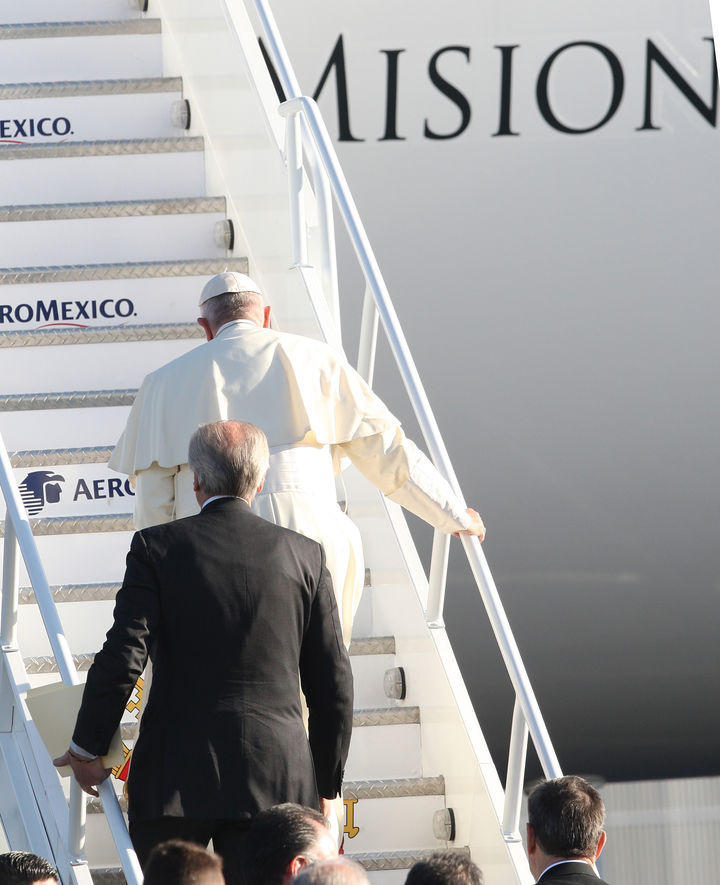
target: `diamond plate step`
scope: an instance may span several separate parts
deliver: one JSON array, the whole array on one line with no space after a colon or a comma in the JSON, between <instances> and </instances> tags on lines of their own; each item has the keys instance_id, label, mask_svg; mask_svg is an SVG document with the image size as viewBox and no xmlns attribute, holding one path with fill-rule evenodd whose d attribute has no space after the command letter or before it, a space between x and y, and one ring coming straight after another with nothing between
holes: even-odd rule
<instances>
[{"instance_id":1,"label":"diamond plate step","mask_svg":"<svg viewBox=\"0 0 720 885\"><path fill-rule=\"evenodd\" d=\"M133 518L132 514L117 514L105 516L66 517L57 517L31 518L29 522L33 533L36 537L41 536L113 532L134 531ZM4 530L5 524L3 520L0 524L0 537L4 537Z\"/></svg>"},{"instance_id":2,"label":"diamond plate step","mask_svg":"<svg viewBox=\"0 0 720 885\"><path fill-rule=\"evenodd\" d=\"M144 94L168 92L182 92L182 79L178 77L146 77L138 78L94 80L57 81L31 83L12 83L0 84L0 100L10 100L64 97L80 97L97 95Z\"/></svg>"},{"instance_id":3,"label":"diamond plate step","mask_svg":"<svg viewBox=\"0 0 720 885\"><path fill-rule=\"evenodd\" d=\"M140 200L58 204L25 205L0 207L0 222L22 222L111 218L220 213L226 213L226 201L224 197L189 197L158 200Z\"/></svg>"},{"instance_id":4,"label":"diamond plate step","mask_svg":"<svg viewBox=\"0 0 720 885\"><path fill-rule=\"evenodd\" d=\"M367 872L377 872L408 869L417 862L426 858L432 854L433 850L420 850L418 851L378 852L364 853L345 853L347 857L361 864ZM468 847L446 849L470 858L470 851Z\"/></svg>"},{"instance_id":5,"label":"diamond plate step","mask_svg":"<svg viewBox=\"0 0 720 885\"><path fill-rule=\"evenodd\" d=\"M395 725L420 724L420 708L416 706L408 706L406 707L380 708L370 708L355 710L353 717L353 728Z\"/></svg>"},{"instance_id":6,"label":"diamond plate step","mask_svg":"<svg viewBox=\"0 0 720 885\"><path fill-rule=\"evenodd\" d=\"M131 406L138 390L131 390L79 391L53 393L19 394L0 396L0 412L34 411L43 410Z\"/></svg>"},{"instance_id":7,"label":"diamond plate step","mask_svg":"<svg viewBox=\"0 0 720 885\"><path fill-rule=\"evenodd\" d=\"M0 160L22 160L48 158L57 158L146 154L198 152L205 150L202 136L182 136L180 137L140 139L119 139L88 141L77 141L48 144L30 144L19 146L5 146L0 149Z\"/></svg>"},{"instance_id":8,"label":"diamond plate step","mask_svg":"<svg viewBox=\"0 0 720 885\"><path fill-rule=\"evenodd\" d=\"M113 450L113 446L97 446L95 447L51 449L45 450L25 450L8 453L12 467L17 469L24 468L61 465L107 463Z\"/></svg>"},{"instance_id":9,"label":"diamond plate step","mask_svg":"<svg viewBox=\"0 0 720 885\"><path fill-rule=\"evenodd\" d=\"M150 34L161 34L161 23L159 19L143 18L126 20L71 22L4 24L0 25L0 40L103 36Z\"/></svg>"},{"instance_id":10,"label":"diamond plate step","mask_svg":"<svg viewBox=\"0 0 720 885\"><path fill-rule=\"evenodd\" d=\"M89 344L191 339L200 338L204 339L204 333L197 323L178 323L174 324L149 324L145 325L50 329L44 329L25 331L0 332L0 348L73 345L80 344Z\"/></svg>"},{"instance_id":11,"label":"diamond plate step","mask_svg":"<svg viewBox=\"0 0 720 885\"><path fill-rule=\"evenodd\" d=\"M386 637L373 637L352 639L349 653L352 655L378 655L389 654L393 655L396 653L395 638L391 636Z\"/></svg>"},{"instance_id":12,"label":"diamond plate step","mask_svg":"<svg viewBox=\"0 0 720 885\"><path fill-rule=\"evenodd\" d=\"M113 582L108 583L53 585L50 588L55 603L101 601L114 600L121 584ZM32 587L24 587L19 589L19 604L36 604L35 592Z\"/></svg>"},{"instance_id":13,"label":"diamond plate step","mask_svg":"<svg viewBox=\"0 0 720 885\"><path fill-rule=\"evenodd\" d=\"M353 854L346 852L345 856L361 864L367 872L380 872L409 869L417 862L426 858L432 854L431 850L419 850L416 851L359 853ZM121 868L97 868L90 870L94 885L125 885L126 880ZM469 847L446 849L470 858Z\"/></svg>"},{"instance_id":14,"label":"diamond plate step","mask_svg":"<svg viewBox=\"0 0 720 885\"><path fill-rule=\"evenodd\" d=\"M68 266L0 268L0 285L4 285L102 280L153 278L181 276L210 276L227 270L248 273L248 261L246 257L216 259L197 259L182 261L159 261L72 265ZM0 148L0 156L4 152Z\"/></svg>"},{"instance_id":15,"label":"diamond plate step","mask_svg":"<svg viewBox=\"0 0 720 885\"><path fill-rule=\"evenodd\" d=\"M436 777L425 777L379 780L347 781L343 785L343 798L355 798L359 800L399 798L422 796L445 796L445 786L444 777L438 776Z\"/></svg>"}]
</instances>

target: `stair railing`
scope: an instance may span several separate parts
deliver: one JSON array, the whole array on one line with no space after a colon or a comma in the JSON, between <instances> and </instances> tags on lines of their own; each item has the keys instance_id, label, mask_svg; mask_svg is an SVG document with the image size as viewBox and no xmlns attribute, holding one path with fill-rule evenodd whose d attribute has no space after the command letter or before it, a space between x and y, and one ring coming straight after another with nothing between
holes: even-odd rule
<instances>
[{"instance_id":1,"label":"stair railing","mask_svg":"<svg viewBox=\"0 0 720 885\"><path fill-rule=\"evenodd\" d=\"M4 650L18 650L17 629L19 594L18 569L18 552L22 555L62 681L68 686L80 684L80 679L58 613L39 554L28 517L13 474L10 460L4 441L0 434L0 484L6 505L3 559L2 605L0 615L0 642ZM97 788L128 885L141 885L143 878L113 786L109 777ZM71 777L68 828L68 851L72 861L81 861L84 856L86 813L85 795L76 780Z\"/></svg>"},{"instance_id":2,"label":"stair railing","mask_svg":"<svg viewBox=\"0 0 720 885\"><path fill-rule=\"evenodd\" d=\"M460 498L464 500L456 475L383 278L324 121L314 100L302 95L276 22L267 0L251 0L261 25L268 53L288 99L280 105L279 112L286 120L286 137L293 238L300 248L300 232L305 223L299 194L304 153L315 168L320 165L325 175L313 175L314 182L326 177L351 241L366 282L357 365L361 374L372 384L379 323L383 328L433 462ZM528 735L532 739L546 777L561 776L561 769L486 559L477 538L461 536L462 543L515 692L502 827L507 840L517 840ZM430 629L444 629L443 612L451 536L435 531L429 577L429 590L425 616ZM301 136L304 152L298 146Z\"/></svg>"}]
</instances>

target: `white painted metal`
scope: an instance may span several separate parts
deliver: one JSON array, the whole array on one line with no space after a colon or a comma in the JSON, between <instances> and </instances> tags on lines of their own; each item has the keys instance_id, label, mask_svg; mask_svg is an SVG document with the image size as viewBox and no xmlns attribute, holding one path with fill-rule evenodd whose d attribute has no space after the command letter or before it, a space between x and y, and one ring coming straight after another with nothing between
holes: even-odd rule
<instances>
[{"instance_id":1,"label":"white painted metal","mask_svg":"<svg viewBox=\"0 0 720 885\"><path fill-rule=\"evenodd\" d=\"M388 834L392 833L391 845L393 850L438 849L446 847L446 843L441 842L434 837L432 826L433 814L439 809L444 807L444 796L413 796L412 797L379 799L362 799L357 802L354 811L354 822L360 832L352 839L346 837L345 850L349 853L387 850L389 843Z\"/></svg>"},{"instance_id":2,"label":"white painted metal","mask_svg":"<svg viewBox=\"0 0 720 885\"><path fill-rule=\"evenodd\" d=\"M158 34L59 37L39 39L19 39L3 41L3 48L0 54L0 82L9 83L75 79L79 80L162 76L162 66L159 54L160 38Z\"/></svg>"},{"instance_id":3,"label":"white painted metal","mask_svg":"<svg viewBox=\"0 0 720 885\"><path fill-rule=\"evenodd\" d=\"M18 547L16 534L11 521L6 527L3 548L2 607L0 617L0 643L4 650L17 650L18 596L19 581L18 576Z\"/></svg>"},{"instance_id":4,"label":"white painted metal","mask_svg":"<svg viewBox=\"0 0 720 885\"><path fill-rule=\"evenodd\" d=\"M429 583L428 601L426 611L426 620L431 628L444 627L443 614L451 536L436 530L433 537Z\"/></svg>"},{"instance_id":5,"label":"white painted metal","mask_svg":"<svg viewBox=\"0 0 720 885\"><path fill-rule=\"evenodd\" d=\"M139 11L127 0L63 0L61 16L57 0L23 0L22 4L8 4L7 9L3 9L3 20L8 23L15 22L22 23L55 21L60 17L65 21L85 21L94 19L115 20L139 18Z\"/></svg>"},{"instance_id":6,"label":"white painted metal","mask_svg":"<svg viewBox=\"0 0 720 885\"><path fill-rule=\"evenodd\" d=\"M130 259L140 261L167 260L190 255L201 255L209 258L226 256L226 250L216 247L213 236L213 224L224 217L221 213L175 214L135 217L74 219L55 221L0 222L0 265L11 267L38 265L83 264L89 261L111 262Z\"/></svg>"},{"instance_id":7,"label":"white painted metal","mask_svg":"<svg viewBox=\"0 0 720 885\"><path fill-rule=\"evenodd\" d=\"M362 308L361 327L358 349L357 370L371 387L373 382L379 322L379 315L371 292L366 285Z\"/></svg>"},{"instance_id":8,"label":"white painted metal","mask_svg":"<svg viewBox=\"0 0 720 885\"><path fill-rule=\"evenodd\" d=\"M381 779L404 777L417 777L426 772L421 760L421 728L419 724L409 725L374 726L354 730L345 774L348 779L372 778Z\"/></svg>"},{"instance_id":9,"label":"white painted metal","mask_svg":"<svg viewBox=\"0 0 720 885\"><path fill-rule=\"evenodd\" d=\"M78 157L55 157L6 160L0 151L0 188L5 204L29 205L39 203L57 203L106 200L177 198L204 192L203 154L195 149L180 152Z\"/></svg>"},{"instance_id":10,"label":"white painted metal","mask_svg":"<svg viewBox=\"0 0 720 885\"><path fill-rule=\"evenodd\" d=\"M514 705L505 791L505 805L503 817L503 833L507 839L520 842L519 824L523 794L524 773L528 739L528 727L517 699Z\"/></svg>"}]
</instances>

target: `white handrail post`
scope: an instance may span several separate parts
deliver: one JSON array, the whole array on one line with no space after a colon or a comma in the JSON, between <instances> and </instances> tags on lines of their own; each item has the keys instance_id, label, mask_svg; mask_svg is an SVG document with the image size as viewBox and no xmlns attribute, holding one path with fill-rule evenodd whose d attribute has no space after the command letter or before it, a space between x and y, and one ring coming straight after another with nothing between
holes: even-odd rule
<instances>
[{"instance_id":1,"label":"white handrail post","mask_svg":"<svg viewBox=\"0 0 720 885\"><path fill-rule=\"evenodd\" d=\"M300 136L300 122L298 116L295 112L286 118L286 159L288 170L292 248L292 258L294 267L307 265L307 234L305 222L303 187L303 173L302 142Z\"/></svg>"},{"instance_id":2,"label":"white handrail post","mask_svg":"<svg viewBox=\"0 0 720 885\"><path fill-rule=\"evenodd\" d=\"M527 723L520 704L516 697L513 713L506 780L504 810L502 827L504 838L508 841L520 841L519 824L522 799L523 776L525 768L529 731Z\"/></svg>"},{"instance_id":3,"label":"white handrail post","mask_svg":"<svg viewBox=\"0 0 720 885\"><path fill-rule=\"evenodd\" d=\"M327 175L323 166L315 159L312 163L312 171L318 214L321 243L322 282L328 304L339 333L341 329L341 320L336 251L332 194ZM313 147L304 117L300 119L303 132L308 131L308 143ZM315 151L309 150L310 157L315 158Z\"/></svg>"},{"instance_id":4,"label":"white handrail post","mask_svg":"<svg viewBox=\"0 0 720 885\"><path fill-rule=\"evenodd\" d=\"M373 382L379 323L379 316L371 290L366 286L362 310L361 327L358 350L357 371L364 379L371 387Z\"/></svg>"},{"instance_id":5,"label":"white handrail post","mask_svg":"<svg viewBox=\"0 0 720 885\"><path fill-rule=\"evenodd\" d=\"M75 778L71 776L70 785L68 847L72 860L77 861L84 859L86 832L86 806L85 795Z\"/></svg>"},{"instance_id":6,"label":"white handrail post","mask_svg":"<svg viewBox=\"0 0 720 885\"><path fill-rule=\"evenodd\" d=\"M436 529L434 532L430 568L428 597L426 611L426 621L429 627L434 628L444 627L443 612L448 569L449 553L451 536Z\"/></svg>"},{"instance_id":7,"label":"white handrail post","mask_svg":"<svg viewBox=\"0 0 720 885\"><path fill-rule=\"evenodd\" d=\"M106 817L127 881L128 885L134 885L143 881L142 871L131 842L119 803L110 779L108 778L97 787L102 802Z\"/></svg>"},{"instance_id":8,"label":"white handrail post","mask_svg":"<svg viewBox=\"0 0 720 885\"><path fill-rule=\"evenodd\" d=\"M18 543L12 520L8 511L6 515L3 560L2 603L0 635L0 643L5 650L16 650L18 646L17 632L18 610Z\"/></svg>"}]
</instances>

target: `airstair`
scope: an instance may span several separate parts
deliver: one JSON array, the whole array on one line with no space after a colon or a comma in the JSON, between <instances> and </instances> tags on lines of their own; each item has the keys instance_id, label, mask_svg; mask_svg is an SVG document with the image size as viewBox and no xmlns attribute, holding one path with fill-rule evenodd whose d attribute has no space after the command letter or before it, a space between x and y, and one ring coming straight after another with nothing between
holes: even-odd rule
<instances>
[{"instance_id":1,"label":"airstair","mask_svg":"<svg viewBox=\"0 0 720 885\"><path fill-rule=\"evenodd\" d=\"M339 209L366 280L357 368L372 382L379 326L389 342L433 461L457 488L454 474L369 244L317 107L301 94L266 0L151 0L149 12L122 0L28 0L4 6L0 28L0 332L2 463L0 473L5 504L0 689L0 850L23 847L55 860L64 883L141 881L123 822L122 781L112 777L97 800L87 798L50 764L24 701L27 689L54 681L81 682L109 626L132 530L132 486L106 465L143 375L201 342L195 319L198 292L208 276L228 268L253 274L270 297L277 327L326 340L340 348L347 298L338 296L333 211ZM367 566L366 585L350 649L356 684L354 732L345 786L345 852L362 862L376 883L402 882L415 859L441 846L472 854L490 885L531 882L517 828L528 734L549 776L560 770L478 541L462 541L493 626L516 695L506 788L499 781L441 619L450 539L436 533L428 572L419 558L402 514L351 468L343 476L348 512L362 531ZM121 731L128 749L132 747L138 692L131 697ZM257 40L261 37L287 99L281 107Z\"/></svg>"}]
</instances>

